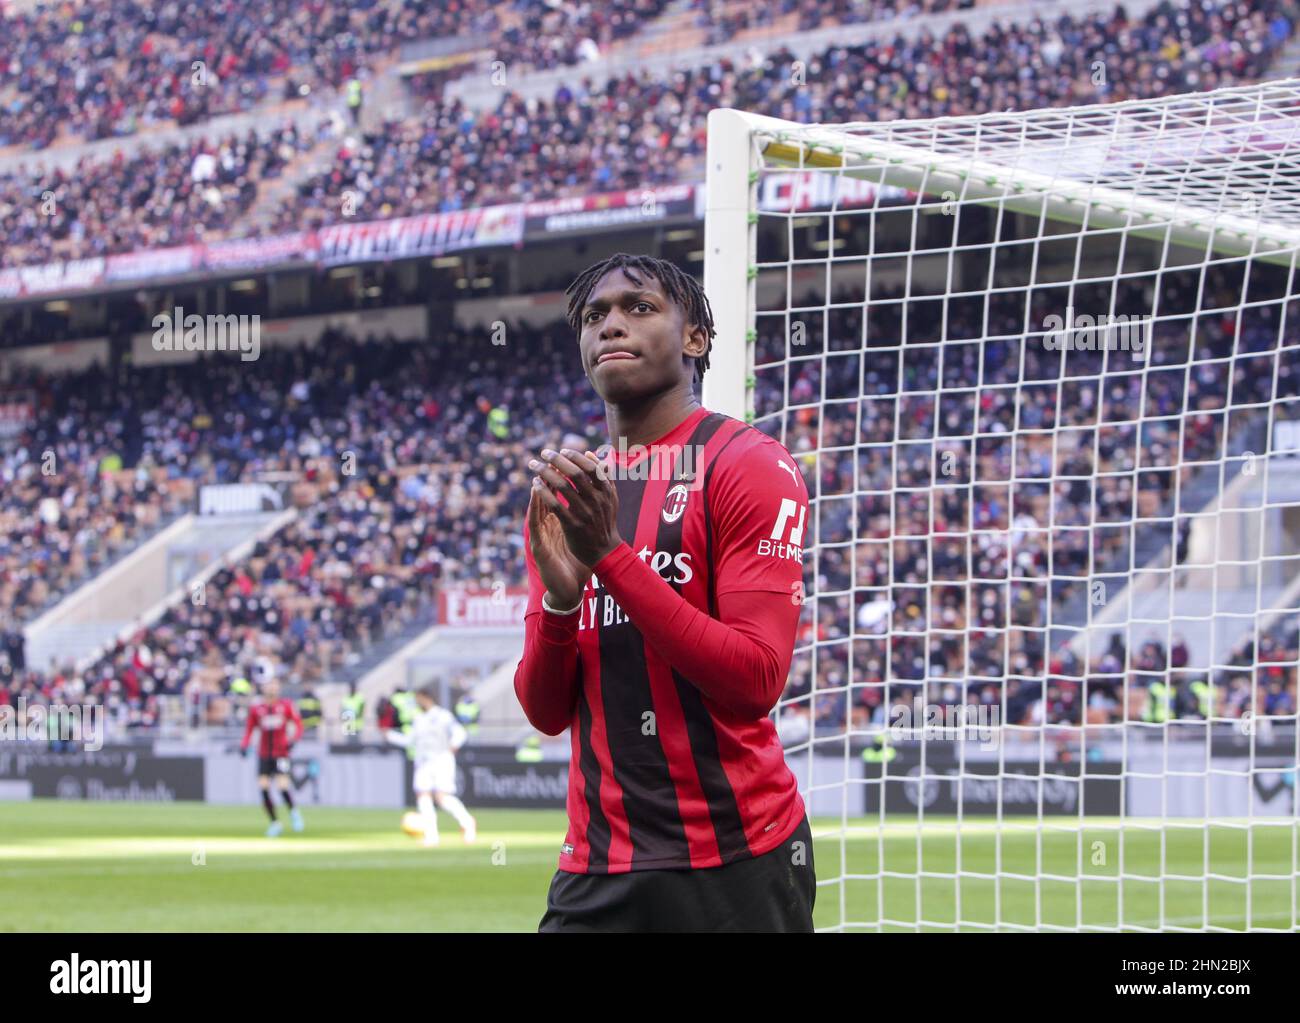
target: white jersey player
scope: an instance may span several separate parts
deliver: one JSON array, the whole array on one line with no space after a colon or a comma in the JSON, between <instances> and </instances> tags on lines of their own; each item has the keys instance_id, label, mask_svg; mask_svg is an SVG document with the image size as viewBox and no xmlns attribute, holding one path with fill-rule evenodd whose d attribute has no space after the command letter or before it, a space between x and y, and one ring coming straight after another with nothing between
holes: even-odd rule
<instances>
[{"instance_id":1,"label":"white jersey player","mask_svg":"<svg viewBox=\"0 0 1300 1023\"><path fill-rule=\"evenodd\" d=\"M424 825L424 845L438 845L439 839L435 805L451 814L461 828L466 842L474 842L476 835L476 823L457 796L455 754L467 740L467 732L449 711L437 704L431 688L424 688L414 695L420 711L413 720L408 733L392 730L386 734L389 741L411 749L415 763L414 784L418 809Z\"/></svg>"}]
</instances>

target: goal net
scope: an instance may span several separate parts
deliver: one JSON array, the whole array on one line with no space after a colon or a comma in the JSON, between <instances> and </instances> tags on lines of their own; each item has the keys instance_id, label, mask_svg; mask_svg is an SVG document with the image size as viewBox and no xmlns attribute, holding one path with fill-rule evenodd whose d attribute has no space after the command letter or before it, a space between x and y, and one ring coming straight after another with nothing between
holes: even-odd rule
<instances>
[{"instance_id":1,"label":"goal net","mask_svg":"<svg viewBox=\"0 0 1300 1023\"><path fill-rule=\"evenodd\" d=\"M781 440L801 465L811 498L801 623L790 678L774 717L814 823L820 930L1297 930L1297 639L1300 593L1300 79L1148 101L878 124L802 125L727 109L709 114L705 279L718 331L703 400Z\"/></svg>"}]
</instances>

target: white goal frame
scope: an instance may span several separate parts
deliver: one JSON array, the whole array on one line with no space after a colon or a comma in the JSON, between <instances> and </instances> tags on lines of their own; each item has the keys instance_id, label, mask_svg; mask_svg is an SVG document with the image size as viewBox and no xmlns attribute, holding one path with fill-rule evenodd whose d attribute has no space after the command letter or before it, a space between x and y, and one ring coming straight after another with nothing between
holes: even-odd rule
<instances>
[{"instance_id":1,"label":"white goal frame","mask_svg":"<svg viewBox=\"0 0 1300 1023\"><path fill-rule=\"evenodd\" d=\"M709 113L706 187L704 283L717 333L702 396L704 407L753 422L758 282L761 274L789 273L795 261L760 265L757 260L759 182L763 174L778 168L850 177L930 197L946 197L961 207L992 207L1078 227L1080 232L1108 230L1203 254L1205 261L1238 256L1295 271L1300 262L1300 79L1152 100L881 124L803 125L729 108ZM845 842L855 831L845 809L838 832L818 828L819 917L821 930L1238 930L1215 922L1208 909L1199 921L1165 915L1164 883L1197 881L1166 867L1165 828L1184 826L1167 818L1131 822L1159 840L1161 890L1158 920L1134 922L1120 917L1117 926L1062 926L1042 920L1042 885L1065 880L1042 867L1043 837L1055 828L1042 817L1041 796L1037 826L1038 869L1033 876L1005 874L1033 886L1040 905L1033 924L1014 924L997 917L992 925L964 923L961 907L962 835L1002 828L1000 796L997 823L967 824L957 812L956 910L953 923L929 923L921 909L923 875L916 877L916 919L897 921L886 912L882 886L877 919L870 923L857 922L846 907L847 880L886 883L883 846L875 874L853 874L847 864ZM1246 877L1246 929L1298 930L1297 900L1300 839L1294 814L1274 824L1290 831L1290 870ZM1241 153L1268 153L1280 149L1298 172L1293 179L1247 177L1224 189L1222 165ZM1265 880L1291 896L1275 917L1252 921L1250 885ZM1222 827L1242 829L1251 862L1256 814L1253 798L1244 823L1224 820ZM1125 821L1119 821L1119 888L1132 879L1124 866ZM888 825L882 809L880 820L855 833L881 842ZM805 262L819 267L835 260L832 254ZM918 816L915 834L919 857L923 822ZM807 796L812 756L800 786ZM822 906L839 896L838 915ZM1079 920L1083 919L1083 883L1079 883ZM1296 613L1295 596L1279 613ZM834 217L836 206L810 215ZM1296 761L1300 764L1300 729L1296 729ZM1165 162L1149 154L1186 156ZM1212 838L1204 821L1207 860ZM1083 827L1078 828L1079 852L1084 853ZM871 209L885 209L878 192ZM1000 847L996 884L1003 877Z\"/></svg>"}]
</instances>

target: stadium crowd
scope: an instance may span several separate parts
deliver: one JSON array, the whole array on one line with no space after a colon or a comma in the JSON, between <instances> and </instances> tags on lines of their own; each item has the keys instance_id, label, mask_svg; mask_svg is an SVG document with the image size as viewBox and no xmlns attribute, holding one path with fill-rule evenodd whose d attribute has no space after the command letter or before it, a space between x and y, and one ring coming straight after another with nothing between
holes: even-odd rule
<instances>
[{"instance_id":1,"label":"stadium crowd","mask_svg":"<svg viewBox=\"0 0 1300 1023\"><path fill-rule=\"evenodd\" d=\"M573 0L547 3L535 1L516 6L519 18L512 24L503 24L496 14L497 5L486 4L493 17L491 46L493 59L504 62L516 71L547 70L593 61L610 52L611 47L631 39L668 7L668 0L617 0L600 4Z\"/></svg>"},{"instance_id":2,"label":"stadium crowd","mask_svg":"<svg viewBox=\"0 0 1300 1023\"><path fill-rule=\"evenodd\" d=\"M390 338L360 340L328 331L312 349L268 349L252 374L237 360L214 360L131 370L107 380L95 371L36 382L53 417L93 432L99 415L122 423L115 450L131 452L138 471L190 485L253 480L268 472L292 472L300 479L297 520L259 543L246 560L218 569L197 603L187 594L155 624L117 645L83 673L67 665L22 667L0 651L0 692L11 698L103 698L119 720L145 725L157 720L157 696L225 694L238 679L275 675L293 684L318 682L355 660L373 643L412 623L428 621L436 584L442 581L519 584L520 520L528 500L522 453L555 441L549 425L578 407L594 425L604 412L574 384L575 351L563 329L512 333L530 348L527 373L510 347L493 347L485 337L451 332L437 348ZM506 410L508 427L491 412Z\"/></svg>"},{"instance_id":3,"label":"stadium crowd","mask_svg":"<svg viewBox=\"0 0 1300 1023\"><path fill-rule=\"evenodd\" d=\"M0 177L0 227L6 240L5 266L18 266L188 244L221 238L250 211L262 186L277 179L290 161L313 146L318 138L290 123L263 136L251 131L210 141L188 140L118 152L111 161L100 162L87 157L71 168ZM317 133L331 131L329 121L322 121Z\"/></svg>"},{"instance_id":4,"label":"stadium crowd","mask_svg":"<svg viewBox=\"0 0 1300 1023\"><path fill-rule=\"evenodd\" d=\"M768 4L754 5L726 0L694 0L692 7L697 13L694 24L706 29L705 44L711 45L732 41L742 32L784 26L793 14L793 30L801 32L837 25L850 25L889 20L924 14L933 14L974 6L974 0L925 0L921 3L892 0L782 0Z\"/></svg>"},{"instance_id":5,"label":"stadium crowd","mask_svg":"<svg viewBox=\"0 0 1300 1023\"><path fill-rule=\"evenodd\" d=\"M812 725L829 734L883 720L882 694L909 704L928 680L958 702L997 704L1011 724L1081 723L1085 704L1094 722L1125 720L1118 694L1124 671L1136 671L1128 720L1156 712L1144 702L1163 649L1156 639L1127 659L1122 647L1085 665L1048 650L1049 628L1081 623L1089 579L1135 568L1136 521L1180 563L1185 556L1186 516L1198 510L1181 502L1197 467L1217 473L1220 460L1260 440L1270 402L1300 399L1300 305L1291 302L1283 325L1277 303L1206 316L1187 281L1162 280L1161 313L1141 361L1126 353L1075 350L1066 357L1042 343L1045 307L1031 309L1034 332L1026 339L1023 296L989 296L988 314L953 303L909 303L905 338L898 292L873 301L867 347L815 359L816 345L798 352L761 319L755 364L757 422L783 438L821 499L817 523L816 627L806 621L803 642L820 648L797 655L788 692L788 734L801 735ZM862 337L861 308L839 293L828 306L828 333L833 338ZM1226 672L1214 684L1228 693L1218 715L1240 717L1243 674ZM1282 706L1295 707L1295 664L1270 681ZM1232 295L1228 269L1208 271L1205 295ZM1116 309L1138 295L1119 289ZM807 295L793 307L817 307Z\"/></svg>"},{"instance_id":6,"label":"stadium crowd","mask_svg":"<svg viewBox=\"0 0 1300 1023\"><path fill-rule=\"evenodd\" d=\"M1293 0L1261 0L1240 11L1235 4L1209 0L1185 9L1163 3L1135 22L1118 6L1112 13L992 27L977 39L958 23L937 39L926 31L915 38L831 48L807 63L805 87L790 80L794 53L782 48L748 66L725 59L672 74L666 81L646 72L560 85L549 102L507 94L492 112L474 115L455 102L429 99L417 121L391 120L359 146L338 153L334 167L301 187L294 219L332 219L340 189L355 188L368 197L366 207L387 216L645 187L701 177L708 109L724 105L807 123L908 119L1152 97L1254 81L1293 32L1300 10ZM1097 59L1107 63L1105 83L1093 84Z\"/></svg>"},{"instance_id":7,"label":"stadium crowd","mask_svg":"<svg viewBox=\"0 0 1300 1023\"><path fill-rule=\"evenodd\" d=\"M452 328L430 345L327 333L310 351L268 348L252 374L239 362L218 360L26 381L41 397L39 422L0 461L0 698L101 699L132 724L156 721L159 695L220 695L246 676L312 683L358 660L374 643L424 619L438 584L521 585L526 456L554 440L552 423L573 422L592 444L602 439L603 411L583 381L566 327L512 331L504 349ZM820 496L817 601L807 606L800 642L820 645L795 657L783 727L830 734L882 720L891 701L937 685L942 700L1005 705L1010 723L1157 720L1163 714L1238 716L1247 711L1253 679L1272 714L1296 712L1296 630L1276 629L1210 680L1185 671L1164 697L1154 683L1187 665L1185 643L1121 641L1089 662L1048 647L1047 629L1068 615L1086 575L1127 557L1135 523L1165 513L1174 548L1178 492L1196 463L1229 453L1228 412L1298 394L1300 322L1277 323L1275 306L1197 319L1193 361L1185 322L1159 325L1153 364L1137 368L1076 352L1067 363L1025 340L1023 298L983 310L912 306L904 339L900 303L877 303L867 351L827 360L824 381L811 361L785 364L783 339L759 337L759 419L789 393L790 415L764 420L798 456L823 451L809 489ZM976 39L960 24L942 33L829 49L809 63L806 86L791 84L785 48L745 65L724 60L659 78L623 74L598 85L574 75L546 102L507 92L495 109L480 113L430 92L419 115L354 138L341 122L121 152L53 177L41 172L0 176L0 229L6 266L298 229L337 221L343 191L356 190L363 220L699 179L707 109L728 104L799 121L890 120L1158 96L1255 80L1292 36L1300 11L1294 0L1163 2L1136 21L1123 11L994 25ZM236 0L201 53L217 83L199 116L261 102L276 77L335 86L399 42L450 32L483 33L511 59L541 67L573 65L660 14L657 0L608 4L593 24L589 5L522 2L500 23L486 0L428 8L411 0L252 6ZM174 3L145 16L128 0L82 0L81 4L11 14L0 58L18 84L0 110L0 144L48 145L57 123L92 138L191 115L175 103L194 6ZM26 663L17 630L52 601L180 510L202 484L254 480L267 471L296 475L296 520L211 577L201 602L185 599L84 671ZM335 147L330 166L254 217L258 188L326 139ZM807 27L893 12L893 5L785 3L774 12ZM705 3L700 21L723 35L762 23ZM833 333L860 337L851 309L832 310ZM832 546L856 520L862 541L854 551ZM1188 306L1170 277L1161 308ZM936 480L934 465L950 454L951 478ZM944 358L916 338L946 338ZM46 451L54 452L56 472L39 471Z\"/></svg>"},{"instance_id":8,"label":"stadium crowd","mask_svg":"<svg viewBox=\"0 0 1300 1023\"><path fill-rule=\"evenodd\" d=\"M930 34L829 49L808 63L805 86L791 82L792 52L781 48L748 67L724 59L662 78L628 73L596 84L585 77L560 84L548 102L506 92L493 110L477 112L439 94L425 101L417 117L386 119L376 131L354 134L340 121L302 138L284 128L221 158L220 196L194 182L196 165L207 169L223 142L176 146L155 185L147 169L121 153L107 164L87 160L77 171L75 187L36 170L0 177L0 236L7 238L3 266L48 259L56 250L35 236L46 230L58 234L57 259L208 239L258 236L339 222L349 215L366 220L668 184L701 179L707 110L730 105L800 122L917 118L1152 97L1255 81L1292 35L1300 14L1296 0L1201 0L1186 7L1162 2L1137 21L1118 6L1110 13L993 26L976 39L959 23L937 38ZM329 167L308 170L289 196L249 217L247 191L258 167L274 171L302 147L332 137ZM62 191L96 198L70 203L54 222L40 214L43 195ZM177 193L186 201L176 215L164 202ZM1102 82L1095 84L1096 60L1106 66ZM344 191L358 198L345 208Z\"/></svg>"},{"instance_id":9,"label":"stadium crowd","mask_svg":"<svg viewBox=\"0 0 1300 1023\"><path fill-rule=\"evenodd\" d=\"M459 0L434 4L411 0L364 0L345 4L334 0L232 0L215 6L186 1L161 5L134 0L79 0L75 2L6 8L0 40L0 66L7 72L8 98L0 107L0 146L22 145L40 150L58 141L128 136L153 126L184 125L217 115L254 109L273 101L305 97L375 71L395 57L401 43L462 38L484 44L495 59L510 62L518 71L574 65L629 37L661 12L667 0L618 0L602 4L517 0L506 6L487 0Z\"/></svg>"},{"instance_id":10,"label":"stadium crowd","mask_svg":"<svg viewBox=\"0 0 1300 1023\"><path fill-rule=\"evenodd\" d=\"M128 394L110 401L111 383L101 368L94 367L76 375L47 375L31 369L13 373L5 386L33 397L33 415L29 426L0 449L0 606L17 622L28 623L62 596L138 544L158 528L190 508L192 491L169 484L166 473L138 459L139 450L132 432L141 410L137 398Z\"/></svg>"},{"instance_id":11,"label":"stadium crowd","mask_svg":"<svg viewBox=\"0 0 1300 1023\"><path fill-rule=\"evenodd\" d=\"M1187 335L1157 344L1149 367L1075 351L1063 376L1059 357L1031 344L1020 362L1010 310L993 317L1008 340L984 342L982 368L974 343L945 348L943 403L936 412L937 363L919 353L899 370L898 325L882 300L872 315L879 332L866 354L879 360L857 396L857 360L828 360L827 407L820 420L807 414L822 385L806 374L793 381L785 441L811 478L811 451L821 445L820 471L809 487L820 496L817 599L805 616L801 643L821 642L814 693L811 655L801 652L792 671L787 719L815 714L818 734L878 719L887 677L891 700L909 699L927 679L960 701L1002 702L1017 723L1074 721L1124 719L1118 700L1126 670L1145 694L1164 653L1149 643L1129 659L1120 648L1084 667L1046 649L1046 625L1068 620L1069 603L1090 568L1124 558L1134 515L1153 516L1168 508L1193 462L1213 459L1225 449L1224 410L1237 407L1272 398L1274 375L1255 360L1276 360L1278 327L1265 304L1245 316L1235 344L1228 324L1203 316L1194 365L1186 363ZM295 474L298 519L213 576L200 603L185 598L84 672L16 663L0 654L0 678L11 696L88 694L114 704L131 722L148 724L161 694L222 695L238 678L276 676L311 684L354 662L372 643L426 617L439 582L523 585L520 526L527 499L523 464L528 454L556 441L552 424L565 421L581 432L565 443L601 441L603 409L584 384L567 327L547 330L512 328L503 347L474 332L451 330L434 345L326 333L312 349L269 348L251 373L236 359L54 377L40 384L47 414L27 441L25 463L49 445L73 468L77 450L118 457L142 479L200 484L256 480L267 472ZM1023 443L1012 486L1012 432L1057 428L1056 483L1049 487L1051 453ZM759 409L769 405L771 337L759 342ZM1294 359L1280 360L1276 396L1295 397L1300 381ZM1275 707L1294 699L1294 667L1271 684ZM1229 675L1222 714L1241 713L1241 677ZM866 523L853 554L836 547L856 513ZM950 483L931 475L943 445L956 454ZM978 321L952 316L949 337L973 337ZM1187 410L1200 431L1154 417ZM43 498L33 490L18 511L39 516ZM106 447L101 425L112 418L117 430ZM160 484L144 494L156 502L172 491ZM935 326L914 315L908 326L924 333ZM1285 336L1300 339L1300 321L1292 320ZM977 413L981 448L972 458ZM929 502L931 488L952 491Z\"/></svg>"}]
</instances>

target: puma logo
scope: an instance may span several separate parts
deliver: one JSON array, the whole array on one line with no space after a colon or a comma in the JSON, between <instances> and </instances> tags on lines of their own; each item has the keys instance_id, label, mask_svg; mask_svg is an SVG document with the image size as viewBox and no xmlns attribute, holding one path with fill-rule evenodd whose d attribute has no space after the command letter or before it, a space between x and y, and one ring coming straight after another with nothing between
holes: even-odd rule
<instances>
[{"instance_id":1,"label":"puma logo","mask_svg":"<svg viewBox=\"0 0 1300 1023\"><path fill-rule=\"evenodd\" d=\"M778 466L779 466L791 474L792 480L797 484L797 476L794 468L782 460L778 460Z\"/></svg>"}]
</instances>

